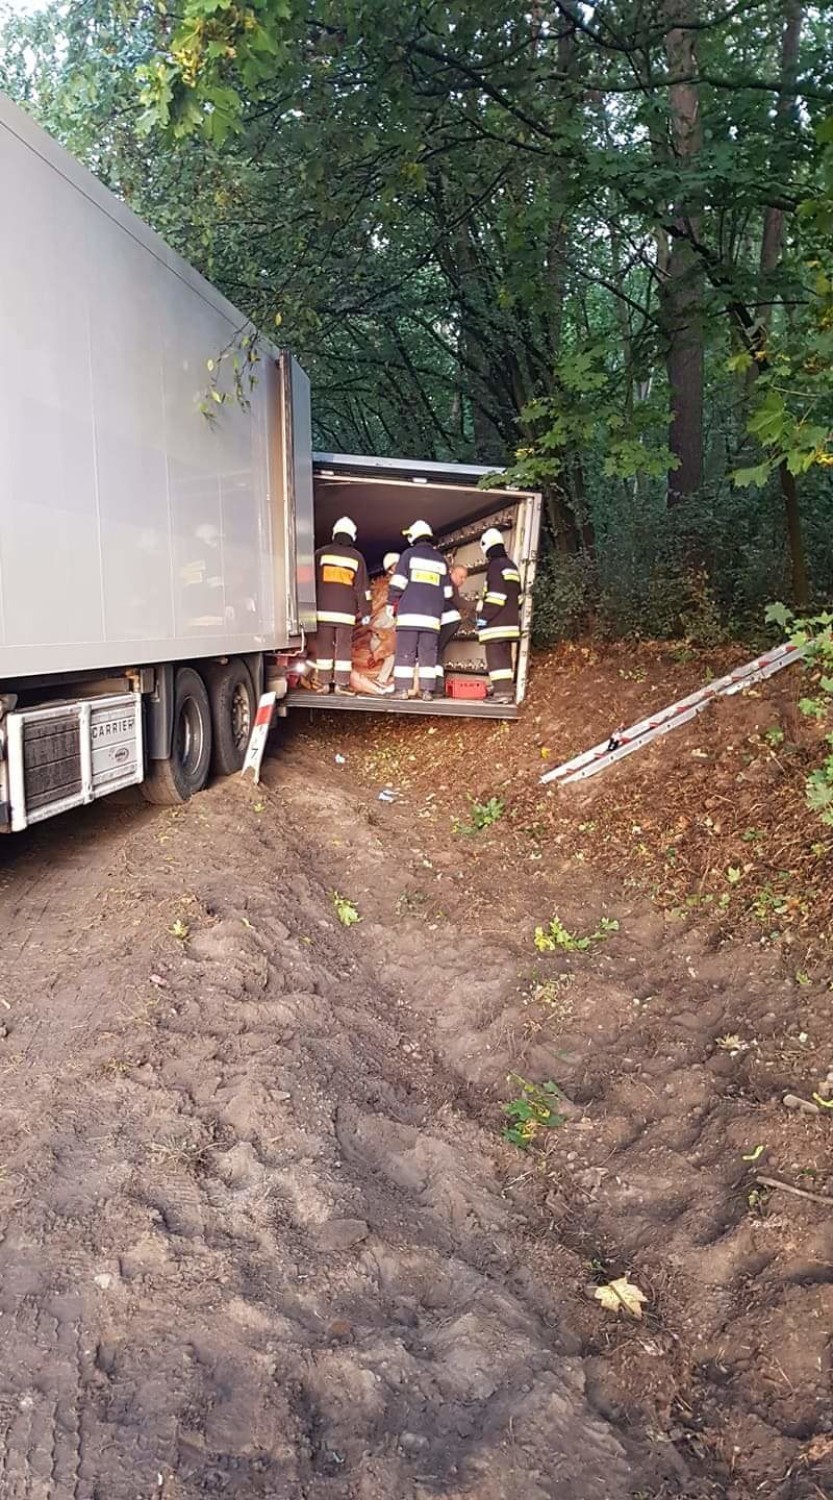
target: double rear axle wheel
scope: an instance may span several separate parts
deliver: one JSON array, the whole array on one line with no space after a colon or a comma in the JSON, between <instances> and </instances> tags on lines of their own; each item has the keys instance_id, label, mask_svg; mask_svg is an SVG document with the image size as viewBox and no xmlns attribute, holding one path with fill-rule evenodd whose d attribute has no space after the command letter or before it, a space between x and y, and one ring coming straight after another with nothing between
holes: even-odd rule
<instances>
[{"instance_id":1,"label":"double rear axle wheel","mask_svg":"<svg viewBox=\"0 0 833 1500\"><path fill-rule=\"evenodd\" d=\"M209 663L200 672L190 666L177 668L174 679L172 747L169 758L152 762L142 789L148 801L161 805L182 804L205 786L210 773L229 775L241 770L256 712L255 688L246 663L237 660L221 664Z\"/></svg>"}]
</instances>

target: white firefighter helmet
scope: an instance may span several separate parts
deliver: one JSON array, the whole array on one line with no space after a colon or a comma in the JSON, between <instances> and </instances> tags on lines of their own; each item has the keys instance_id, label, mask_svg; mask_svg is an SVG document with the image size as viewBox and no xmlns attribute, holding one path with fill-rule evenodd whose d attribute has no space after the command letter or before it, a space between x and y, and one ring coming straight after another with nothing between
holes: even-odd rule
<instances>
[{"instance_id":1,"label":"white firefighter helmet","mask_svg":"<svg viewBox=\"0 0 833 1500\"><path fill-rule=\"evenodd\" d=\"M386 573L390 572L398 562L401 555L397 552L389 552L384 555L383 560L383 568Z\"/></svg>"},{"instance_id":2,"label":"white firefighter helmet","mask_svg":"<svg viewBox=\"0 0 833 1500\"><path fill-rule=\"evenodd\" d=\"M489 527L483 534L481 538L481 547L484 555L487 555L490 549L497 545L503 545L503 537L501 532L495 527Z\"/></svg>"},{"instance_id":3,"label":"white firefighter helmet","mask_svg":"<svg viewBox=\"0 0 833 1500\"><path fill-rule=\"evenodd\" d=\"M351 518L344 516L335 522L333 528L332 533L333 537L339 534L346 534L350 536L351 540L355 543L357 535L357 527Z\"/></svg>"},{"instance_id":4,"label":"white firefighter helmet","mask_svg":"<svg viewBox=\"0 0 833 1500\"><path fill-rule=\"evenodd\" d=\"M417 520L408 527L403 533L412 545L421 539L429 539L433 538L433 532L431 526L423 520Z\"/></svg>"}]
</instances>

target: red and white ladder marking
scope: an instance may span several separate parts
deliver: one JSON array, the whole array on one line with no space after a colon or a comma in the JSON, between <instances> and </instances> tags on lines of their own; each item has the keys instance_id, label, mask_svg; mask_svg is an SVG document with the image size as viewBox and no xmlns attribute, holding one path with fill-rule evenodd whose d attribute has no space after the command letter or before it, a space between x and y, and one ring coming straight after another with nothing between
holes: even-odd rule
<instances>
[{"instance_id":1,"label":"red and white ladder marking","mask_svg":"<svg viewBox=\"0 0 833 1500\"><path fill-rule=\"evenodd\" d=\"M792 664L802 655L802 648L787 643L769 651L676 703L627 728L616 731L607 741L593 747L541 776L541 783L556 782L561 785L588 779L614 762L634 752L653 740L688 722L702 712L715 697L732 695Z\"/></svg>"}]
</instances>

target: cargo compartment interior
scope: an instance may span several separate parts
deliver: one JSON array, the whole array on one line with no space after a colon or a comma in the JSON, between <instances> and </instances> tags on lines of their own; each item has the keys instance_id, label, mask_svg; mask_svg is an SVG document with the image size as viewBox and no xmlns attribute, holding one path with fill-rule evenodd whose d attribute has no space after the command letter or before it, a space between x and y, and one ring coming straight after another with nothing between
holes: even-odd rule
<instances>
[{"instance_id":1,"label":"cargo compartment interior","mask_svg":"<svg viewBox=\"0 0 833 1500\"><path fill-rule=\"evenodd\" d=\"M446 683L460 681L457 691L477 691L473 684L488 682L484 652L473 629L474 603L483 588L486 567L478 541L486 526L496 526L503 532L507 551L519 563L525 595L531 589L539 515L538 497L527 492L479 489L479 481L489 470L473 467L317 454L314 463L314 512L316 548L328 542L334 522L343 515L351 517L358 529L357 544L366 559L371 577L381 572L385 553L405 551L404 529L418 518L427 521L433 528L437 545L450 564L463 563L470 571L461 592L470 601L469 616L445 652ZM527 644L523 638L516 654L515 704L497 705L484 698L447 697L433 704L375 698L334 699L297 691L290 696L310 707L362 709L368 711L459 714L467 716L514 717L523 692ZM527 635L529 609L524 610Z\"/></svg>"}]
</instances>

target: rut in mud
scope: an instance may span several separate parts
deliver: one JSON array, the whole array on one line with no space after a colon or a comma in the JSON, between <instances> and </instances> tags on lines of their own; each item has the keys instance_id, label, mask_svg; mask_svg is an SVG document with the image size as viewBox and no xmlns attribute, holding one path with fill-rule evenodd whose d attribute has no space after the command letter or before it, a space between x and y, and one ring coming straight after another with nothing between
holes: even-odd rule
<instances>
[{"instance_id":1,"label":"rut in mud","mask_svg":"<svg viewBox=\"0 0 833 1500\"><path fill-rule=\"evenodd\" d=\"M752 1137L735 1108L750 1089L724 1051L703 1050L774 977L710 953L693 931L669 944L658 917L617 909L623 933L589 958L553 963L545 1007L530 933L557 886L558 872L523 867L495 904L487 850L475 859L441 838L415 805L384 807L299 745L268 765L261 790L226 782L176 813L105 805L0 849L0 911L4 951L0 1188L0 1495L3 1500L185 1500L204 1494L295 1500L616 1500L643 1495L815 1497L830 1481L830 1275L830 1214L787 1205L777 1223L751 1218L737 1163ZM560 1081L574 1104L541 1159L501 1144L500 1110L509 1070ZM650 1295L644 1324L618 1322L587 1297L587 1283L629 1269ZM335 916L335 888L356 902L363 922L345 930ZM570 883L574 912L599 914L600 893ZM786 1024L786 1006L769 994L772 1035ZM815 1120L792 1125L810 1141Z\"/></svg>"},{"instance_id":2,"label":"rut in mud","mask_svg":"<svg viewBox=\"0 0 833 1500\"><path fill-rule=\"evenodd\" d=\"M454 1104L455 1080L421 1045L401 994L381 980L357 935L339 927L291 775L278 775L275 796L226 783L175 815L105 810L43 833L5 858L2 902L9 1033L3 1044L2 1331L0 1490L4 1500L113 1500L212 1493L275 1497L455 1495L626 1496L632 1489L626 1443L587 1402L577 1338L561 1312L557 1258L525 1254L523 1217L503 1197L489 1137Z\"/></svg>"}]
</instances>

